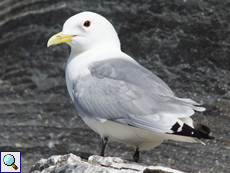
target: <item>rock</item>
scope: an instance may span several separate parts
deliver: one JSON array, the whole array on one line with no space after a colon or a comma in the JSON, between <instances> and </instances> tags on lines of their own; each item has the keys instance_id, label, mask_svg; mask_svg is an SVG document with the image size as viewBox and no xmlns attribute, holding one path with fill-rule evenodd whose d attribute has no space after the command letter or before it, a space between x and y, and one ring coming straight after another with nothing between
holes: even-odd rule
<instances>
[{"instance_id":1,"label":"rock","mask_svg":"<svg viewBox=\"0 0 230 173\"><path fill-rule=\"evenodd\" d=\"M31 168L30 173L50 173L48 172L57 173L82 173L86 172L95 173L100 172L105 173L103 172L110 173L164 173L183 173L183 172L173 169L165 167L159 166L145 166L140 164L134 163L130 163L117 157L104 157L96 155L93 155L89 157L88 161L80 158L80 157L71 153L66 155L62 155L51 156L50 158L46 159L42 159L39 161Z\"/></svg>"}]
</instances>

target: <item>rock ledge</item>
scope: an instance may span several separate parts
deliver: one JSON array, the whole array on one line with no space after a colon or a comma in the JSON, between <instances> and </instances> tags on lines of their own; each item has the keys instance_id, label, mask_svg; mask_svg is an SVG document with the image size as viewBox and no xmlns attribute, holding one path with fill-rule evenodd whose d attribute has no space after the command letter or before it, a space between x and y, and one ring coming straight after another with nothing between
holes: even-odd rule
<instances>
[{"instance_id":1,"label":"rock ledge","mask_svg":"<svg viewBox=\"0 0 230 173\"><path fill-rule=\"evenodd\" d=\"M103 172L116 173L142 173L140 172L147 173L183 173L183 172L173 169L165 167L159 166L146 166L135 163L129 163L129 162L116 157L103 157L96 155L90 156L88 160L88 161L80 158L80 157L70 153L71 154L63 155L59 155L51 156L50 158L46 159L42 159L32 166L31 170L28 172L33 173L50 173L48 172L57 173L61 173L59 172L66 173L81 173L98 172L105 173Z\"/></svg>"}]
</instances>

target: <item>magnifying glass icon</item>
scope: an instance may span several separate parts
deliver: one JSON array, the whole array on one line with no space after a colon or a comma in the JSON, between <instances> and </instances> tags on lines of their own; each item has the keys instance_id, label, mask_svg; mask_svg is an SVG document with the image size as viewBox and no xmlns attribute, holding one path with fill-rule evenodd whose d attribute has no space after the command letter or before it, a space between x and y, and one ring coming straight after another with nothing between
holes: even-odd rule
<instances>
[{"instance_id":1,"label":"magnifying glass icon","mask_svg":"<svg viewBox=\"0 0 230 173\"><path fill-rule=\"evenodd\" d=\"M4 156L3 160L4 164L8 166L12 166L16 171L18 168L15 164L15 159L13 155L9 154L8 154Z\"/></svg>"}]
</instances>

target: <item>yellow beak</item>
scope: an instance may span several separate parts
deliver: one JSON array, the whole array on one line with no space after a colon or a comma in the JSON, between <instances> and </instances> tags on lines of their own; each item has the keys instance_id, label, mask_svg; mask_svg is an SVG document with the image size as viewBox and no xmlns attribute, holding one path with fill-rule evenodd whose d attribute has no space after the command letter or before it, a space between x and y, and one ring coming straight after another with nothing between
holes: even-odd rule
<instances>
[{"instance_id":1,"label":"yellow beak","mask_svg":"<svg viewBox=\"0 0 230 173\"><path fill-rule=\"evenodd\" d=\"M65 35L64 36L63 31L54 35L49 39L47 43L47 47L51 46L52 45L56 45L62 43L71 41L71 38L75 37L77 35Z\"/></svg>"}]
</instances>

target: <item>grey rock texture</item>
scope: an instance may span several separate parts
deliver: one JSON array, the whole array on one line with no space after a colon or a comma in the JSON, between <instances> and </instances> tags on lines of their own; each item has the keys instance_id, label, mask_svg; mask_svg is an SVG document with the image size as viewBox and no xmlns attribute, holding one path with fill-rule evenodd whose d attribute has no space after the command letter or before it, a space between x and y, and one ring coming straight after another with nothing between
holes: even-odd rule
<instances>
[{"instance_id":1,"label":"grey rock texture","mask_svg":"<svg viewBox=\"0 0 230 173\"><path fill-rule=\"evenodd\" d=\"M53 156L47 159L42 159L32 166L31 170L28 172L33 173L61 173L59 172L66 173L95 173L99 172L104 173L183 173L183 172L173 169L165 167L159 166L146 166L139 164L133 163L133 164L119 158L115 157L103 157L96 155L90 156L88 160L89 161L84 160L77 156L72 154L67 154L69 155L57 156Z\"/></svg>"},{"instance_id":2,"label":"grey rock texture","mask_svg":"<svg viewBox=\"0 0 230 173\"><path fill-rule=\"evenodd\" d=\"M140 162L147 165L159 164L175 168L182 171L189 172L199 171L204 172L228 172L230 168L230 65L229 57L230 53L230 4L228 0L223 1L213 0L205 1L195 0L72 0L0 0L0 151L20 150L22 154L22 172L28 172L35 163L42 158L48 158L54 155L61 155L72 153L85 158L93 154L99 154L101 142L99 136L86 126L79 117L69 97L65 84L64 72L69 53L69 46L64 44L47 48L46 44L50 36L62 30L63 23L71 16L82 11L88 10L96 12L110 20L115 27L121 40L123 51L134 57L137 61L163 79L179 97L189 97L199 102L202 101L207 109L204 113L193 115L194 119L210 127L212 131L211 135L216 137L216 141L204 141L207 145L172 142L164 143L154 149L141 152L140 157ZM131 161L134 148L115 142L109 142L104 155L116 157Z\"/></svg>"}]
</instances>

